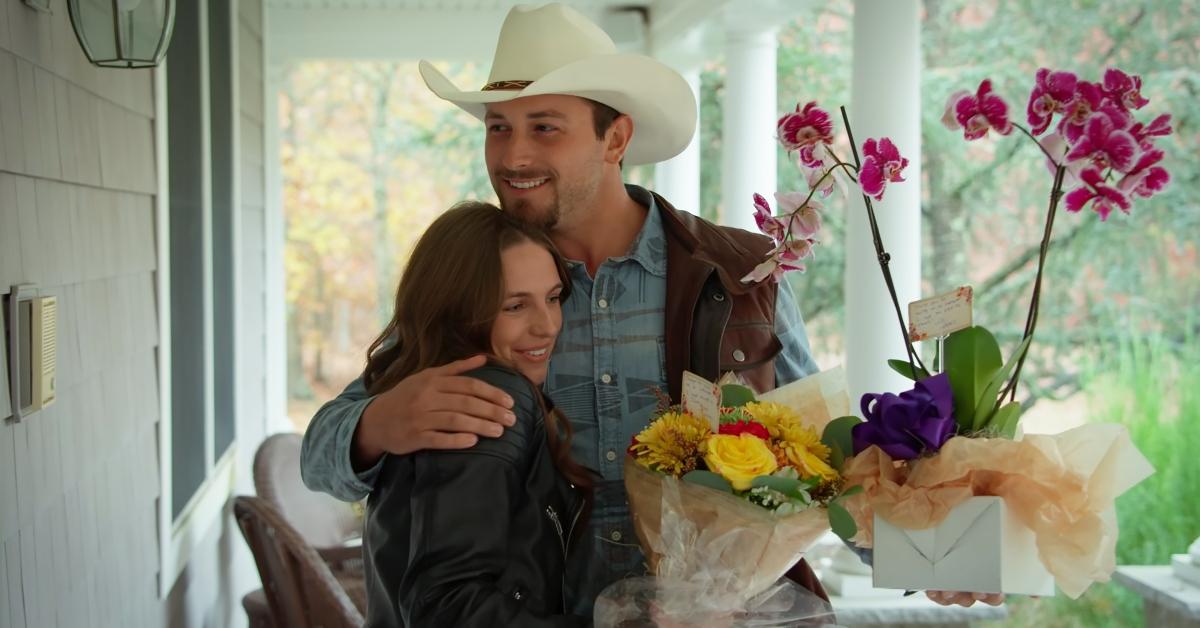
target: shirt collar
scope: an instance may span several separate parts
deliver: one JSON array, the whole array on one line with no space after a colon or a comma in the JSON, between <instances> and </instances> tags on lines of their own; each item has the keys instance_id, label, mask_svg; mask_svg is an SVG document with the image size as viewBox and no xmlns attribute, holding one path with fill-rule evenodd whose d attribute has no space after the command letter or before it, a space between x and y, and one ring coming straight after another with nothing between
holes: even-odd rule
<instances>
[{"instance_id":1,"label":"shirt collar","mask_svg":"<svg viewBox=\"0 0 1200 628\"><path fill-rule=\"evenodd\" d=\"M648 272L654 275L665 278L667 270L666 236L661 214L653 195L633 186L627 186L636 201L647 205L648 213L642 227L626 255L609 259L618 263L631 260L638 263ZM568 267L573 271L584 266L578 260L567 260Z\"/></svg>"},{"instance_id":2,"label":"shirt collar","mask_svg":"<svg viewBox=\"0 0 1200 628\"><path fill-rule=\"evenodd\" d=\"M622 257L614 258L614 261L632 260L640 264L648 272L657 276L665 278L667 265L666 246L666 237L662 217L653 195L646 194L648 213L641 229L631 246L628 254Z\"/></svg>"}]
</instances>

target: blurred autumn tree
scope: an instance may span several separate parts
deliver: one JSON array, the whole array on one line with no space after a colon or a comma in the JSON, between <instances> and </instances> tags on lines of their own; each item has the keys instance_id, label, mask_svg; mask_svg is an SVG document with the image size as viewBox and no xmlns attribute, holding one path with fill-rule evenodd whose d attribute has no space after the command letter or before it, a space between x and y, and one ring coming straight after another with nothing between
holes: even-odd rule
<instances>
[{"instance_id":1,"label":"blurred autumn tree","mask_svg":"<svg viewBox=\"0 0 1200 628\"><path fill-rule=\"evenodd\" d=\"M482 163L482 124L432 95L420 80L415 63L311 62L292 67L279 94L288 318L289 398L302 404L292 415L303 426L311 412L306 400L325 399L359 373L366 348L390 317L395 283L412 246L429 222L454 203L469 197L495 200ZM480 81L480 71L472 65L441 66L454 80L469 84Z\"/></svg>"}]
</instances>

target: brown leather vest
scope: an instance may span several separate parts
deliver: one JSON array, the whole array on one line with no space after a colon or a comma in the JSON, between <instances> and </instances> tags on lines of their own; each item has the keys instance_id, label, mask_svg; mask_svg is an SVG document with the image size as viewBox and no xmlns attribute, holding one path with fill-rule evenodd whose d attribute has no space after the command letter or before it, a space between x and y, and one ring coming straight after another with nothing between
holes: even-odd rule
<instances>
[{"instance_id":1,"label":"brown leather vest","mask_svg":"<svg viewBox=\"0 0 1200 628\"><path fill-rule=\"evenodd\" d=\"M712 381L731 371L739 375L759 393L776 387L774 359L783 347L774 332L777 285L769 281L758 284L744 284L739 280L765 258L771 247L770 238L734 228L715 225L694 215L676 210L668 201L655 194L654 199L661 213L667 242L667 290L665 312L665 336L667 380L671 397L678 403L683 370L689 370ZM641 203L646 190L630 186L631 195Z\"/></svg>"}]
</instances>

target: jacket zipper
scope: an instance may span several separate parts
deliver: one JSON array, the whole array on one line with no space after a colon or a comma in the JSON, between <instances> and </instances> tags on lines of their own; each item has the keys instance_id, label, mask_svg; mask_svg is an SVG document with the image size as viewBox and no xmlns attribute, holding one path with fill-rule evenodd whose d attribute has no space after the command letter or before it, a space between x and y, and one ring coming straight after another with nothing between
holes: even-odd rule
<instances>
[{"instance_id":1,"label":"jacket zipper","mask_svg":"<svg viewBox=\"0 0 1200 628\"><path fill-rule=\"evenodd\" d=\"M566 580L567 558L567 542L561 521L557 513L552 506L546 506L546 512L557 531L564 558L562 580L560 588L562 607L564 613L568 612L566 600Z\"/></svg>"}]
</instances>

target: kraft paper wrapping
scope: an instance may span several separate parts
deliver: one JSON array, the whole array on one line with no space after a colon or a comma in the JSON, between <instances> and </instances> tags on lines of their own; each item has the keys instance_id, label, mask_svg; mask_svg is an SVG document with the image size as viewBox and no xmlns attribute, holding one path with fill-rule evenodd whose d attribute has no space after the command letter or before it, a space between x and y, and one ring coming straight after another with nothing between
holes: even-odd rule
<instances>
[{"instance_id":1,"label":"kraft paper wrapping","mask_svg":"<svg viewBox=\"0 0 1200 628\"><path fill-rule=\"evenodd\" d=\"M858 526L859 534L852 540L861 547L872 547L873 514L877 513L898 528L923 529L939 525L954 507L976 494L1001 496L1020 521L1034 532L1040 560L1055 578L1062 592L1075 599L1093 583L1107 581L1116 566L1115 553L1118 531L1114 500L1155 471L1132 443L1124 426L1092 423L1055 435L1026 435L1022 441L956 437L948 440L937 455L905 465L897 463L874 445L848 461L844 470L847 486L862 485L864 492L845 501Z\"/></svg>"},{"instance_id":2,"label":"kraft paper wrapping","mask_svg":"<svg viewBox=\"0 0 1200 628\"><path fill-rule=\"evenodd\" d=\"M765 592L780 579L829 528L825 508L816 508L781 517L736 496L645 469L628 456L624 464L625 481L634 527L652 572L662 581L683 582L688 588L707 592L702 600L680 600L680 604L702 604L715 611L740 610L751 599Z\"/></svg>"},{"instance_id":3,"label":"kraft paper wrapping","mask_svg":"<svg viewBox=\"0 0 1200 628\"><path fill-rule=\"evenodd\" d=\"M772 401L789 407L797 412L805 424L814 428L819 436L827 424L834 419L851 414L846 377L841 366L820 372L757 396L760 401Z\"/></svg>"}]
</instances>

